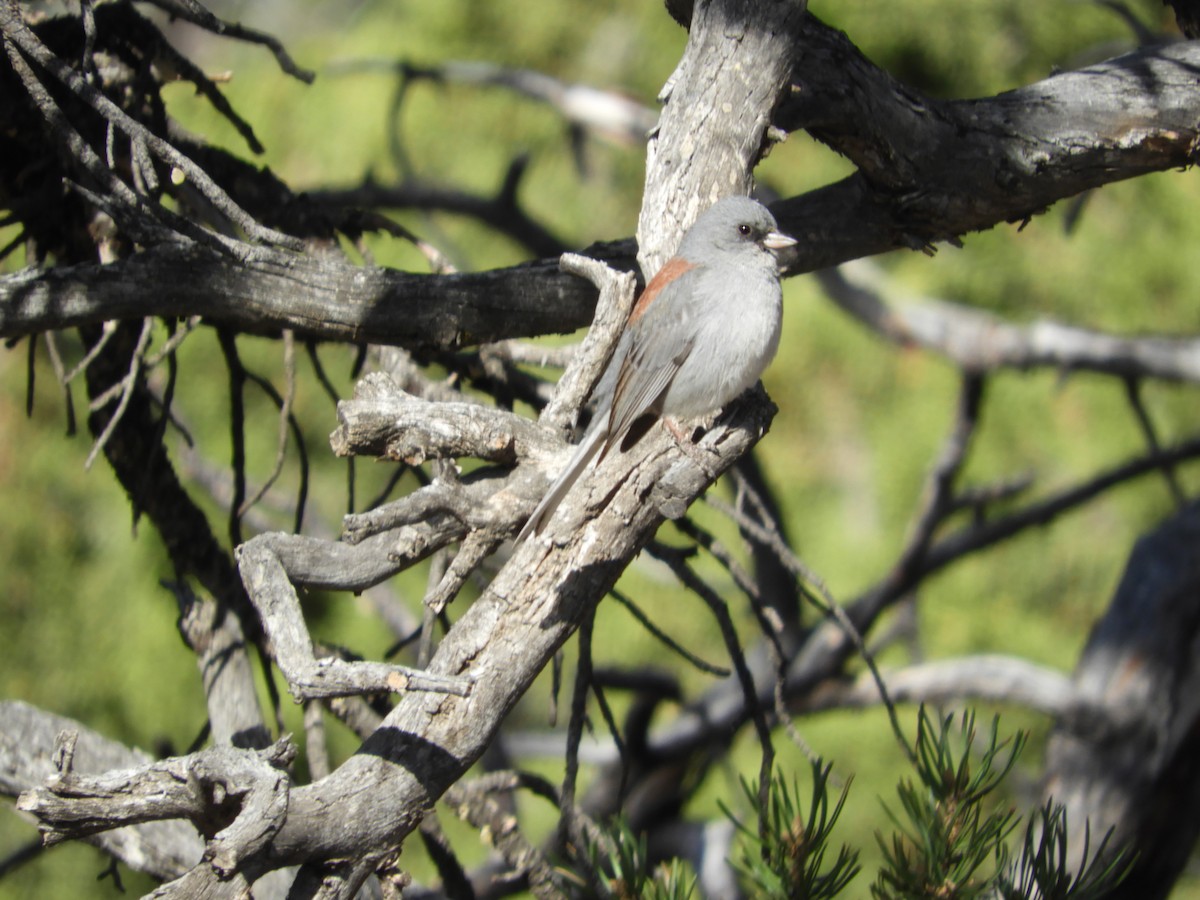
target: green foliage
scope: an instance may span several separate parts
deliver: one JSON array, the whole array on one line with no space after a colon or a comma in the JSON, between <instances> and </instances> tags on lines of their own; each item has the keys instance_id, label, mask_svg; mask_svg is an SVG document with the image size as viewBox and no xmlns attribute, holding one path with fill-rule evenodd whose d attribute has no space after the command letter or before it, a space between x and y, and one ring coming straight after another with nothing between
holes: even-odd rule
<instances>
[{"instance_id":1,"label":"green foliage","mask_svg":"<svg viewBox=\"0 0 1200 900\"><path fill-rule=\"evenodd\" d=\"M978 898L990 890L993 872L979 871L992 858L999 870L1005 857L1003 841L1018 823L1013 809L986 812L983 801L996 790L1013 766L1026 738L1022 735L1001 741L998 734L998 718L993 720L990 737L976 761L972 759L977 736L973 712L962 715L957 742L952 739L954 716L947 716L937 725L923 705L919 712L915 762L916 781L904 780L897 786L904 818L887 810L899 830L887 841L877 834L886 862L871 890L877 898Z\"/></svg>"},{"instance_id":2,"label":"green foliage","mask_svg":"<svg viewBox=\"0 0 1200 900\"><path fill-rule=\"evenodd\" d=\"M651 870L644 836L634 834L625 820L619 817L603 832L599 840L589 844L588 851L593 870L597 872L608 872L600 880L601 897L619 900L688 900L696 893L696 876L687 863L678 859L669 860Z\"/></svg>"},{"instance_id":3,"label":"green foliage","mask_svg":"<svg viewBox=\"0 0 1200 900\"><path fill-rule=\"evenodd\" d=\"M1026 828L1021 857L1013 862L998 880L998 894L1004 900L1037 897L1047 900L1092 900L1108 893L1127 873L1134 860L1128 854L1106 854L1109 835L1105 836L1093 855L1089 854L1090 836L1086 834L1080 862L1075 872L1067 859L1068 835L1065 809L1048 800L1029 821Z\"/></svg>"},{"instance_id":4,"label":"green foliage","mask_svg":"<svg viewBox=\"0 0 1200 900\"><path fill-rule=\"evenodd\" d=\"M905 820L888 811L899 830L887 840L876 834L886 861L871 889L876 898L959 898L998 897L1004 900L1093 900L1112 890L1126 874L1132 861L1120 853L1106 853L1108 835L1092 855L1086 837L1079 862L1069 860L1065 809L1049 800L1026 823L1020 855L1013 859L1006 840L1020 822L1012 809L998 808L992 798L1016 762L1027 740L1020 731L1012 738L1000 739L998 717L993 720L987 741L980 741L973 711L962 714L956 739L953 714L935 723L923 706L919 712L914 768L918 781L903 781L898 788Z\"/></svg>"},{"instance_id":5,"label":"green foliage","mask_svg":"<svg viewBox=\"0 0 1200 900\"><path fill-rule=\"evenodd\" d=\"M811 798L806 810L801 805L799 784L779 776L771 776L765 811L760 805L758 789L742 779L743 791L758 815L761 832L741 823L727 810L742 835L741 851L736 864L751 895L769 900L813 900L836 897L859 872L858 852L842 845L833 863L826 868L825 856L835 824L843 808L849 788L849 781L845 784L831 810L829 800L829 776L832 766L815 759L811 764L812 780Z\"/></svg>"},{"instance_id":6,"label":"green foliage","mask_svg":"<svg viewBox=\"0 0 1200 900\"><path fill-rule=\"evenodd\" d=\"M881 900L915 900L988 897L1003 900L1096 900L1118 884L1133 861L1123 854L1108 852L1108 835L1091 854L1086 837L1080 861L1069 860L1065 809L1051 801L1035 811L1026 824L1019 853L1014 854L1009 841L1021 818L996 798L1026 744L1024 732L1001 739L998 716L985 737L978 732L973 711L937 719L920 707L912 763L915 778L899 782L900 813L887 812L898 829L888 837L875 833L884 858L870 893ZM721 805L738 830L740 839L736 863L746 895L767 900L811 900L841 896L860 870L860 851L842 844L834 861L827 864L827 853L849 792L848 782L832 799L830 779L832 765L817 759L811 763L812 785L806 805L797 780L773 774L764 805L757 785L743 778L743 793L758 822L751 827ZM625 862L621 871L636 868Z\"/></svg>"}]
</instances>

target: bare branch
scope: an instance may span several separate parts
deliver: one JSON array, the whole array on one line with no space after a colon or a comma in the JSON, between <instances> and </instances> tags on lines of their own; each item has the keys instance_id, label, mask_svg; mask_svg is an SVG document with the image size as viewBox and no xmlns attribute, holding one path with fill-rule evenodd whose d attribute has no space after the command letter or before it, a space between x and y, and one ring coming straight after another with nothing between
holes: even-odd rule
<instances>
[{"instance_id":1,"label":"bare branch","mask_svg":"<svg viewBox=\"0 0 1200 900\"><path fill-rule=\"evenodd\" d=\"M582 344L558 383L553 397L541 414L541 423L552 428L562 428L571 420L595 387L616 347L632 308L634 299L635 280L630 273L619 273L595 260L568 253L559 261L562 271L588 279L600 290L595 318Z\"/></svg>"},{"instance_id":2,"label":"bare branch","mask_svg":"<svg viewBox=\"0 0 1200 900\"><path fill-rule=\"evenodd\" d=\"M1037 711L1049 716L1073 719L1095 713L1082 711L1083 700L1067 675L1016 657L982 654L959 659L943 659L884 672L890 698L897 703L945 705L974 701L1008 704ZM806 698L799 699L793 709L804 712L871 706L881 702L877 683L870 673L864 673L853 681L827 684Z\"/></svg>"},{"instance_id":3,"label":"bare branch","mask_svg":"<svg viewBox=\"0 0 1200 900\"><path fill-rule=\"evenodd\" d=\"M474 681L469 697L439 694L433 716L428 699L412 704L402 693L395 708L368 741L369 752L358 753L323 781L293 790L289 807L289 830L275 841L276 860L332 858L361 853L366 846L392 845L418 824L420 812L458 778L489 743L501 720L591 606L609 589L633 552L662 520L659 509L685 505L756 439L768 413L767 404L747 398L738 407L739 418L711 430L697 447L711 456L710 466L701 467L663 430L653 430L626 454L617 454L593 475L593 490L573 515L560 515L539 540L526 542L441 641L429 668L429 674L453 680L469 675ZM263 566L269 541L255 540L242 549L243 566ZM333 831L309 827L314 816L326 818L335 807L345 827ZM247 576L255 591L262 580L250 571ZM591 520L587 528L580 528L579 513ZM286 582L276 581L272 590L285 590ZM274 544L285 543L284 536L273 536ZM303 556L292 549L288 558Z\"/></svg>"},{"instance_id":4,"label":"bare branch","mask_svg":"<svg viewBox=\"0 0 1200 900\"><path fill-rule=\"evenodd\" d=\"M565 891L564 879L543 853L523 836L508 805L497 800L496 794L513 792L522 788L529 788L557 805L558 799L553 786L536 776L525 773L500 771L454 785L446 793L444 799L460 818L490 835L491 842L514 872L528 877L530 890L536 898L561 896Z\"/></svg>"},{"instance_id":5,"label":"bare branch","mask_svg":"<svg viewBox=\"0 0 1200 900\"><path fill-rule=\"evenodd\" d=\"M71 755L65 755L60 772L48 779L46 786L26 791L18 798L17 808L36 817L47 844L127 825L182 817L204 825L219 823L224 806L232 800L238 808L231 822L218 824L204 854L218 872L226 877L238 870L241 861L261 850L279 828L287 809L288 778L283 770L295 757L295 748L286 737L263 751L249 751L217 746L187 757L178 757L135 769L96 775L77 774L70 769Z\"/></svg>"},{"instance_id":6,"label":"bare branch","mask_svg":"<svg viewBox=\"0 0 1200 900\"><path fill-rule=\"evenodd\" d=\"M383 691L427 691L468 696L471 688L470 679L444 677L404 667L366 661L348 662L335 658L316 658L295 590L288 581L282 565L269 548L252 540L238 549L238 560L248 594L258 610L273 647L275 660L288 681L289 689L298 701Z\"/></svg>"},{"instance_id":7,"label":"bare branch","mask_svg":"<svg viewBox=\"0 0 1200 900\"><path fill-rule=\"evenodd\" d=\"M1109 608L1093 629L1070 683L1079 696L1102 711L1092 720L1062 716L1048 743L1043 795L1065 805L1071 823L1089 822L1092 835L1115 829L1108 854L1128 847L1137 859L1121 890L1131 897L1165 897L1189 858L1200 829L1200 819L1193 813L1197 787L1194 771L1200 716L1200 670L1194 650L1200 621L1200 557L1193 551L1200 537L1200 511L1194 502L1141 538L1131 552ZM1066 851L1073 871L1077 869L1085 843L1083 828L1073 828Z\"/></svg>"},{"instance_id":8,"label":"bare branch","mask_svg":"<svg viewBox=\"0 0 1200 900\"><path fill-rule=\"evenodd\" d=\"M255 679L244 636L239 620L211 599L200 599L185 582L163 584L174 593L180 611L179 628L184 639L196 655L205 691L212 735L215 744L260 750L271 743L269 733L258 698Z\"/></svg>"},{"instance_id":9,"label":"bare branch","mask_svg":"<svg viewBox=\"0 0 1200 900\"><path fill-rule=\"evenodd\" d=\"M118 401L115 409L109 416L104 428L94 442L84 464L85 469L89 469L110 438L123 417L139 381L144 354L149 344L153 326L153 320L148 318L143 321L141 333L130 357L130 368L124 378L107 391L93 398L89 405L93 411L107 405L115 396Z\"/></svg>"},{"instance_id":10,"label":"bare branch","mask_svg":"<svg viewBox=\"0 0 1200 900\"><path fill-rule=\"evenodd\" d=\"M424 603L434 616L440 615L450 601L456 596L468 579L497 548L501 542L500 538L486 531L473 531L468 533L460 548L433 589L429 591L424 599Z\"/></svg>"},{"instance_id":11,"label":"bare branch","mask_svg":"<svg viewBox=\"0 0 1200 900\"><path fill-rule=\"evenodd\" d=\"M521 95L550 105L568 122L588 129L603 137L628 145L641 143L658 121L657 111L615 91L607 91L583 84L570 84L537 71L501 66L488 62L447 60L433 66L415 65L407 61L356 59L336 63L329 67L332 75L365 71L394 72L412 81L426 79L434 82L505 87Z\"/></svg>"},{"instance_id":12,"label":"bare branch","mask_svg":"<svg viewBox=\"0 0 1200 900\"><path fill-rule=\"evenodd\" d=\"M55 56L25 25L15 7L0 3L0 24L5 34L20 50L64 85L129 138L141 142L158 157L181 170L214 206L233 223L255 240L297 250L303 249L303 241L259 224L230 198L211 178L208 173L173 146L127 115L124 111Z\"/></svg>"},{"instance_id":13,"label":"bare branch","mask_svg":"<svg viewBox=\"0 0 1200 900\"><path fill-rule=\"evenodd\" d=\"M126 747L99 734L72 720L36 709L22 702L0 700L0 793L12 797L41 785L55 773L50 760L57 735L69 731L76 735L74 766L77 773L95 773L146 766L154 761L144 752ZM177 878L191 866L203 851L203 841L190 824L179 820L148 823L92 835L86 840L118 859L161 879Z\"/></svg>"},{"instance_id":14,"label":"bare branch","mask_svg":"<svg viewBox=\"0 0 1200 900\"><path fill-rule=\"evenodd\" d=\"M701 5L690 24L685 54L658 97L664 104L658 127L647 144L646 178L637 232L639 266L644 273L655 273L673 252L678 238L703 210L725 195L751 193L754 170L774 139L770 119L786 89L794 68L809 65L801 44L794 40L806 18L806 2L760 4L754 7L752 27L748 22L746 8L727 0L715 0ZM720 123L714 134L712 111L721 110ZM697 134L709 138L698 145Z\"/></svg>"},{"instance_id":15,"label":"bare branch","mask_svg":"<svg viewBox=\"0 0 1200 900\"><path fill-rule=\"evenodd\" d=\"M0 339L112 320L152 315L184 318L197 315L247 333L274 335L289 327L300 337L348 342L452 348L476 343L533 335L571 332L590 323L595 311L596 291L581 280L558 272L558 260L516 269L453 275L424 275L351 265L341 260L288 256L261 248L258 258L238 262L206 248L163 245L106 266L70 265L0 276Z\"/></svg>"},{"instance_id":16,"label":"bare branch","mask_svg":"<svg viewBox=\"0 0 1200 900\"><path fill-rule=\"evenodd\" d=\"M1140 381L1132 378L1126 378L1125 382L1127 398L1134 412L1143 435L1150 450L1155 453L1161 452L1161 444L1152 421L1141 396ZM1174 464L1163 464L1162 473L1167 486L1178 508L1182 509L1186 504L1186 496L1178 480Z\"/></svg>"},{"instance_id":17,"label":"bare branch","mask_svg":"<svg viewBox=\"0 0 1200 900\"><path fill-rule=\"evenodd\" d=\"M483 196L457 188L409 180L399 184L380 184L369 178L357 187L307 192L306 199L317 210L337 211L349 208L372 209L405 209L454 213L476 219L518 242L530 253L543 258L557 256L567 247L563 239L529 216L516 202L510 191L510 179L524 166L519 158L514 162L495 195Z\"/></svg>"},{"instance_id":18,"label":"bare branch","mask_svg":"<svg viewBox=\"0 0 1200 900\"><path fill-rule=\"evenodd\" d=\"M989 313L951 302L928 300L920 304L892 302L878 268L862 261L817 273L822 286L839 307L879 335L901 346L915 345L947 357L967 371L980 373L1005 368L1024 370L1047 367L1069 371L1091 371L1126 377L1152 377L1171 381L1200 382L1200 338L1153 336L1123 337L1047 321L1023 325L1011 324Z\"/></svg>"},{"instance_id":19,"label":"bare branch","mask_svg":"<svg viewBox=\"0 0 1200 900\"><path fill-rule=\"evenodd\" d=\"M338 456L371 456L388 458L416 466L431 458L444 459L471 457L504 464L547 450L550 442L544 430L526 419L498 409L469 402L431 403L406 394L384 373L372 373L356 384L354 399L338 403L338 429L330 436L333 449Z\"/></svg>"},{"instance_id":20,"label":"bare branch","mask_svg":"<svg viewBox=\"0 0 1200 900\"><path fill-rule=\"evenodd\" d=\"M968 374L963 376L955 416L950 433L945 440L941 451L930 470L906 545L893 568L901 572L920 564L934 538L936 531L948 515L956 509L956 480L965 463L970 446L981 417L985 383L981 376Z\"/></svg>"},{"instance_id":21,"label":"bare branch","mask_svg":"<svg viewBox=\"0 0 1200 900\"><path fill-rule=\"evenodd\" d=\"M315 77L313 73L296 65L279 41L271 35L233 23L225 22L214 15L196 0L147 0L172 15L186 20L213 33L264 46L271 51L282 71L306 83L311 83Z\"/></svg>"},{"instance_id":22,"label":"bare branch","mask_svg":"<svg viewBox=\"0 0 1200 900\"><path fill-rule=\"evenodd\" d=\"M1190 166L1195 162L1200 103L1194 88L1194 74L1200 62L1200 47L1188 42L1143 48L1118 58L1054 76L987 99L944 101L918 94L866 60L845 36L809 15L792 34L798 50L791 100L779 109L774 123L785 130L804 128L855 163L861 171L840 182L772 207L782 227L800 240L796 266L805 272L899 247L919 249L1003 222L1022 222L1058 201L1092 188L1150 172Z\"/></svg>"}]
</instances>

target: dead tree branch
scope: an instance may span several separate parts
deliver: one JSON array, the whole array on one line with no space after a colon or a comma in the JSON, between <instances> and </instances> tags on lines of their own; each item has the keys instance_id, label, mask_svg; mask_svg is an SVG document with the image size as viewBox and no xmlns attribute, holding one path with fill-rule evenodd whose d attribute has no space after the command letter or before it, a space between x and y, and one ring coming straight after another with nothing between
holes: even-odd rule
<instances>
[{"instance_id":1,"label":"dead tree branch","mask_svg":"<svg viewBox=\"0 0 1200 900\"><path fill-rule=\"evenodd\" d=\"M1087 371L1132 378L1149 377L1168 381L1200 383L1200 338L1150 335L1121 336L1049 321L1015 324L990 313L947 301L927 299L906 303L887 287L879 270L869 262L859 261L818 273L818 279L829 297L843 310L878 335L900 346L916 346L945 356L966 371L983 373L1001 369L1029 370L1048 367L1066 372Z\"/></svg>"}]
</instances>

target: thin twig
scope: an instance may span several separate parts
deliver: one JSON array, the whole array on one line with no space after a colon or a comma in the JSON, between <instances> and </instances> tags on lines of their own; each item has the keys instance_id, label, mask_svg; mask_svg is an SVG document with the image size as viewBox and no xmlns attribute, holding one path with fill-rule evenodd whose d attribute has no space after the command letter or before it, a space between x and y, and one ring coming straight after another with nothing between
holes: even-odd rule
<instances>
[{"instance_id":1,"label":"thin twig","mask_svg":"<svg viewBox=\"0 0 1200 900\"><path fill-rule=\"evenodd\" d=\"M1128 400L1132 408L1148 447L1153 453L1161 453L1161 447L1154 425L1145 406L1141 393L1141 380L1128 376L1124 381ZM1178 509L1182 509L1186 504L1187 500L1177 477L1174 464L1164 464L1161 470L1165 481Z\"/></svg>"},{"instance_id":2,"label":"thin twig","mask_svg":"<svg viewBox=\"0 0 1200 900\"><path fill-rule=\"evenodd\" d=\"M295 336L293 330L285 329L282 336L283 350L283 368L285 379L285 387L279 406L276 453L272 469L263 483L254 493L242 503L237 513L240 518L264 496L281 474L286 456L291 415L291 410L295 392Z\"/></svg>"},{"instance_id":3,"label":"thin twig","mask_svg":"<svg viewBox=\"0 0 1200 900\"><path fill-rule=\"evenodd\" d=\"M144 366L147 371L161 364L162 360L174 354L182 343L203 321L202 316L190 316L182 323L157 352L146 359Z\"/></svg>"},{"instance_id":4,"label":"thin twig","mask_svg":"<svg viewBox=\"0 0 1200 900\"><path fill-rule=\"evenodd\" d=\"M617 751L620 771L617 793L617 802L618 806L622 804L625 797L629 772L629 758L628 749L618 727L614 714L609 704L600 679L593 677L590 681L591 689Z\"/></svg>"},{"instance_id":5,"label":"thin twig","mask_svg":"<svg viewBox=\"0 0 1200 900\"><path fill-rule=\"evenodd\" d=\"M440 578L424 599L425 605L431 608L435 614L441 614L449 602L453 600L473 573L492 555L503 539L488 532L481 530L469 532Z\"/></svg>"},{"instance_id":6,"label":"thin twig","mask_svg":"<svg viewBox=\"0 0 1200 900\"><path fill-rule=\"evenodd\" d=\"M234 224L255 240L296 250L304 249L303 240L261 225L235 202L202 168L167 141L159 137L130 116L85 79L56 57L21 20L12 7L4 5L0 7L0 19L8 39L17 47L130 139L143 141L149 150L184 173L200 193Z\"/></svg>"},{"instance_id":7,"label":"thin twig","mask_svg":"<svg viewBox=\"0 0 1200 900\"><path fill-rule=\"evenodd\" d=\"M242 543L241 514L246 494L245 401L245 384L248 376L240 357L234 333L224 328L217 328L218 339L229 375L229 394L230 408L229 417L231 441L231 468L233 479L233 490L229 507L228 526L230 545L236 547Z\"/></svg>"},{"instance_id":8,"label":"thin twig","mask_svg":"<svg viewBox=\"0 0 1200 900\"><path fill-rule=\"evenodd\" d=\"M107 196L100 195L69 178L65 179L65 185L114 218L121 220L133 237L147 244L175 240L181 235L242 259L250 258L248 245L210 231L158 204L149 203L116 176L102 161L73 126L42 83L36 76L15 44L5 41L4 45L11 64L43 118L44 125L93 179L108 190ZM6 4L0 4L0 26L8 26L11 11Z\"/></svg>"},{"instance_id":9,"label":"thin twig","mask_svg":"<svg viewBox=\"0 0 1200 900\"><path fill-rule=\"evenodd\" d=\"M902 572L920 563L927 552L936 531L949 513L955 509L955 482L965 462L972 438L979 424L985 385L984 376L963 372L953 425L928 475L919 507L910 531L910 536L893 569Z\"/></svg>"},{"instance_id":10,"label":"thin twig","mask_svg":"<svg viewBox=\"0 0 1200 900\"><path fill-rule=\"evenodd\" d=\"M37 366L36 361L37 340L35 334L28 337L26 364L26 392L25 413L27 418L32 417L34 405Z\"/></svg>"},{"instance_id":11,"label":"thin twig","mask_svg":"<svg viewBox=\"0 0 1200 900\"><path fill-rule=\"evenodd\" d=\"M630 614L658 640L693 666L704 673L723 678L729 677L732 673L729 669L706 661L697 656L677 642L656 625L629 597L614 587L609 594L630 612Z\"/></svg>"},{"instance_id":12,"label":"thin twig","mask_svg":"<svg viewBox=\"0 0 1200 900\"><path fill-rule=\"evenodd\" d=\"M65 366L58 345L58 340L56 332L45 332L44 337L49 358L57 379L62 387L67 420L67 437L73 436L76 430L75 413L73 397L70 387L65 380Z\"/></svg>"},{"instance_id":13,"label":"thin twig","mask_svg":"<svg viewBox=\"0 0 1200 900\"><path fill-rule=\"evenodd\" d=\"M579 748L586 719L587 697L592 679L591 644L594 628L596 606L592 605L584 615L577 632L579 656L571 703L571 712L568 726L564 773L559 795L559 841L562 846L574 846L580 851L587 846L587 839L580 820L580 813L575 804L577 778L579 765ZM599 877L583 852L578 852L574 860L594 888L599 884Z\"/></svg>"},{"instance_id":14,"label":"thin twig","mask_svg":"<svg viewBox=\"0 0 1200 900\"><path fill-rule=\"evenodd\" d=\"M867 647L860 631L820 578L810 569L784 544L777 531L763 526L758 520L747 515L740 510L715 498L705 495L708 503L731 518L751 537L773 550L797 580L804 597L826 615L831 616L858 652L878 685L895 737L910 759L915 761L915 754L901 727L896 710L873 656ZM751 486L739 482L739 488L757 508L761 509L761 501Z\"/></svg>"},{"instance_id":15,"label":"thin twig","mask_svg":"<svg viewBox=\"0 0 1200 900\"><path fill-rule=\"evenodd\" d=\"M767 824L768 794L775 753L769 725L764 711L760 703L754 679L739 643L735 628L726 603L688 564L682 553L660 544L650 545L648 550L654 557L667 563L684 586L700 597L709 608L717 622L732 662L759 740L761 751L758 800L760 833L765 835Z\"/></svg>"},{"instance_id":16,"label":"thin twig","mask_svg":"<svg viewBox=\"0 0 1200 900\"><path fill-rule=\"evenodd\" d=\"M271 51L283 72L305 83L312 83L315 78L315 73L296 64L279 41L272 35L220 19L195 0L144 0L151 4L212 33L263 46Z\"/></svg>"},{"instance_id":17,"label":"thin twig","mask_svg":"<svg viewBox=\"0 0 1200 900\"><path fill-rule=\"evenodd\" d=\"M94 443L84 463L85 469L89 469L108 441L124 413L137 386L141 369L142 356L149 343L152 334L154 319L147 316L143 321L143 327L131 356L129 371L120 383L121 387L120 399L116 408L111 414L102 431ZM110 393L111 389L104 394Z\"/></svg>"},{"instance_id":18,"label":"thin twig","mask_svg":"<svg viewBox=\"0 0 1200 900\"><path fill-rule=\"evenodd\" d=\"M775 713L795 745L813 762L820 757L800 733L787 709L785 701L786 676L789 658L781 642L783 624L775 608L766 606L757 584L724 546L709 532L701 527L691 518L686 516L676 522L676 526L723 565L750 601L752 610L767 641L767 647L774 674L773 695Z\"/></svg>"}]
</instances>

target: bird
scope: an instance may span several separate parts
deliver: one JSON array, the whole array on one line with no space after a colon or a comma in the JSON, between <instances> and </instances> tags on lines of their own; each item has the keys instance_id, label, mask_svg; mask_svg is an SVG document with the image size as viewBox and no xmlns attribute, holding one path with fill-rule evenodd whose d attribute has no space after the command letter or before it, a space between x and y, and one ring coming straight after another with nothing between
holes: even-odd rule
<instances>
[{"instance_id":1,"label":"bird","mask_svg":"<svg viewBox=\"0 0 1200 900\"><path fill-rule=\"evenodd\" d=\"M731 196L718 201L701 213L683 236L675 255L661 267L635 302L609 365L595 388L596 410L590 427L563 471L556 478L517 536L518 544L530 535L540 533L565 495L593 460L598 464L616 446L623 445L634 424L648 416L677 422L696 418L720 409L758 381L778 349L782 317L779 252L797 243L794 238L781 232L769 209L749 197Z\"/></svg>"}]
</instances>

